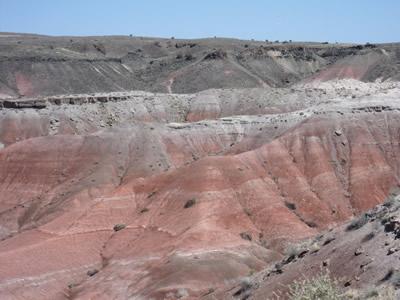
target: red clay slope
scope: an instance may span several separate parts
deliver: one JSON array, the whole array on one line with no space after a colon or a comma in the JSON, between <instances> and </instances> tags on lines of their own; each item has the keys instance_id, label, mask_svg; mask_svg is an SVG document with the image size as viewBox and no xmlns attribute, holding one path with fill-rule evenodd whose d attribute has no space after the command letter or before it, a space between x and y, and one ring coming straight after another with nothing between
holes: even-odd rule
<instances>
[{"instance_id":1,"label":"red clay slope","mask_svg":"<svg viewBox=\"0 0 400 300\"><path fill-rule=\"evenodd\" d=\"M79 299L147 299L153 297L161 300L170 293L182 293L197 297L248 273L252 269L259 270L281 257L279 253L291 240L297 240L342 223L357 212L371 208L385 197L389 188L397 185L399 158L399 122L397 111L367 110L338 112L314 115L272 141L244 153L200 158L188 164L183 156L190 155L191 151L182 151L179 129L171 128L167 138L155 138L157 130L144 130L141 126L107 130L88 136L62 136L35 138L14 144L0 151L1 170L0 175L2 234L6 239L0 243L0 294L2 298ZM191 150L224 148L229 139L216 133L214 137L193 139ZM257 144L253 136L243 142L249 148ZM115 224L126 224L126 228L117 232L112 231ZM86 272L95 269L101 271L92 277L87 277ZM195 199L194 205L184 208L189 199ZM287 208L288 202L296 205L294 210ZM225 139L222 144L217 137Z\"/></svg>"}]
</instances>

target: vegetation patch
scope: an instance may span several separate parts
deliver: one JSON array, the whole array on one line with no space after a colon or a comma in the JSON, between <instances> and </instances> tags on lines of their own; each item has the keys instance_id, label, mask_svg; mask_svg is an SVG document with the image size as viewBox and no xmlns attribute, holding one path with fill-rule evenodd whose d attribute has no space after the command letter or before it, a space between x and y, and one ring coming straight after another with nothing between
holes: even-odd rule
<instances>
[{"instance_id":1,"label":"vegetation patch","mask_svg":"<svg viewBox=\"0 0 400 300\"><path fill-rule=\"evenodd\" d=\"M368 214L365 212L363 212L360 216L359 218L355 219L348 225L347 229L348 231L360 229L361 228L368 222L369 218Z\"/></svg>"},{"instance_id":2,"label":"vegetation patch","mask_svg":"<svg viewBox=\"0 0 400 300\"><path fill-rule=\"evenodd\" d=\"M284 203L287 208L291 210L296 210L296 204L291 202L285 201Z\"/></svg>"},{"instance_id":3,"label":"vegetation patch","mask_svg":"<svg viewBox=\"0 0 400 300\"><path fill-rule=\"evenodd\" d=\"M206 55L204 59L206 60L215 59L222 59L227 57L227 52L221 49L216 50Z\"/></svg>"},{"instance_id":4,"label":"vegetation patch","mask_svg":"<svg viewBox=\"0 0 400 300\"><path fill-rule=\"evenodd\" d=\"M296 245L295 244L291 244L284 250L284 254L290 258L293 257L293 258L298 256L302 251L302 249Z\"/></svg>"},{"instance_id":5,"label":"vegetation patch","mask_svg":"<svg viewBox=\"0 0 400 300\"><path fill-rule=\"evenodd\" d=\"M94 270L89 270L87 273L88 276L91 277L98 273L100 271L96 269L92 269Z\"/></svg>"},{"instance_id":6,"label":"vegetation patch","mask_svg":"<svg viewBox=\"0 0 400 300\"><path fill-rule=\"evenodd\" d=\"M126 224L116 224L113 228L114 231L116 232L121 230L125 228L126 226Z\"/></svg>"},{"instance_id":7,"label":"vegetation patch","mask_svg":"<svg viewBox=\"0 0 400 300\"><path fill-rule=\"evenodd\" d=\"M148 198L150 198L155 195L158 191L158 189L154 189L153 191L148 194Z\"/></svg>"},{"instance_id":8,"label":"vegetation patch","mask_svg":"<svg viewBox=\"0 0 400 300\"><path fill-rule=\"evenodd\" d=\"M387 281L395 287L397 288L400 287L400 271L397 270L392 267L391 267L386 275L383 279L383 281Z\"/></svg>"},{"instance_id":9,"label":"vegetation patch","mask_svg":"<svg viewBox=\"0 0 400 300\"><path fill-rule=\"evenodd\" d=\"M184 207L185 209L190 207L194 205L196 203L196 199L194 198L193 198L189 200L185 203Z\"/></svg>"},{"instance_id":10,"label":"vegetation patch","mask_svg":"<svg viewBox=\"0 0 400 300\"><path fill-rule=\"evenodd\" d=\"M318 226L317 225L314 221L305 221L306 226L307 224L310 228L314 228Z\"/></svg>"},{"instance_id":11,"label":"vegetation patch","mask_svg":"<svg viewBox=\"0 0 400 300\"><path fill-rule=\"evenodd\" d=\"M246 232L241 232L240 235L243 239L250 241L252 240L251 236Z\"/></svg>"},{"instance_id":12,"label":"vegetation patch","mask_svg":"<svg viewBox=\"0 0 400 300\"><path fill-rule=\"evenodd\" d=\"M290 300L318 300L322 299L327 300L336 300L342 298L340 297L339 280L335 279L336 278L331 279L329 275L329 270L327 270L325 274L321 273L310 279L299 280L295 280L289 287L288 296Z\"/></svg>"}]
</instances>

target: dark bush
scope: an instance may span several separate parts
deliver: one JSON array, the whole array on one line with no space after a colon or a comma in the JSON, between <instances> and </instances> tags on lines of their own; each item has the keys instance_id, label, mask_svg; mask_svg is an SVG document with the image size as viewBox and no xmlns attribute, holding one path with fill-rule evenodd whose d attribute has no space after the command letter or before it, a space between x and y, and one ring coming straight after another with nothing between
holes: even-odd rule
<instances>
[{"instance_id":1,"label":"dark bush","mask_svg":"<svg viewBox=\"0 0 400 300\"><path fill-rule=\"evenodd\" d=\"M246 232L241 232L240 235L243 239L250 241L252 240L251 236Z\"/></svg>"},{"instance_id":2,"label":"dark bush","mask_svg":"<svg viewBox=\"0 0 400 300\"><path fill-rule=\"evenodd\" d=\"M196 199L194 198L193 198L189 200L185 203L184 208L188 208L192 206L196 203Z\"/></svg>"},{"instance_id":3,"label":"dark bush","mask_svg":"<svg viewBox=\"0 0 400 300\"><path fill-rule=\"evenodd\" d=\"M318 227L317 226L317 224L313 221L305 221L305 224L312 228Z\"/></svg>"},{"instance_id":4,"label":"dark bush","mask_svg":"<svg viewBox=\"0 0 400 300\"><path fill-rule=\"evenodd\" d=\"M189 54L185 54L185 59L188 60L193 60L194 58L192 54L188 53Z\"/></svg>"},{"instance_id":5,"label":"dark bush","mask_svg":"<svg viewBox=\"0 0 400 300\"><path fill-rule=\"evenodd\" d=\"M227 52L221 49L219 49L217 50L212 52L206 55L204 59L208 60L209 59L222 59L227 57Z\"/></svg>"},{"instance_id":6,"label":"dark bush","mask_svg":"<svg viewBox=\"0 0 400 300\"><path fill-rule=\"evenodd\" d=\"M363 227L368 221L369 217L368 216L365 212L361 214L359 218L354 220L348 225L347 230L356 230Z\"/></svg>"},{"instance_id":7,"label":"dark bush","mask_svg":"<svg viewBox=\"0 0 400 300\"><path fill-rule=\"evenodd\" d=\"M126 226L126 224L116 224L113 228L114 231L116 232L121 230L125 228Z\"/></svg>"},{"instance_id":8,"label":"dark bush","mask_svg":"<svg viewBox=\"0 0 400 300\"><path fill-rule=\"evenodd\" d=\"M323 244L323 246L327 245L328 244L334 240L337 239L333 236L327 236Z\"/></svg>"},{"instance_id":9,"label":"dark bush","mask_svg":"<svg viewBox=\"0 0 400 300\"><path fill-rule=\"evenodd\" d=\"M89 270L87 273L88 276L91 277L98 273L100 271L96 269L92 269L94 270Z\"/></svg>"},{"instance_id":10,"label":"dark bush","mask_svg":"<svg viewBox=\"0 0 400 300\"><path fill-rule=\"evenodd\" d=\"M287 208L291 210L296 210L296 204L294 203L290 203L292 202L285 201L284 203Z\"/></svg>"},{"instance_id":11,"label":"dark bush","mask_svg":"<svg viewBox=\"0 0 400 300\"><path fill-rule=\"evenodd\" d=\"M148 194L148 198L150 198L158 192L158 189L156 189L154 190Z\"/></svg>"}]
</instances>

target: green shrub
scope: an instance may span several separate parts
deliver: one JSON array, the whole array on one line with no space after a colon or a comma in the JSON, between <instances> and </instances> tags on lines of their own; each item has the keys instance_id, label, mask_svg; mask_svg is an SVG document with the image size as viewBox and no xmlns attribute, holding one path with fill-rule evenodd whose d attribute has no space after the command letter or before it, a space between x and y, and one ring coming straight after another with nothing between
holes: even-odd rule
<instances>
[{"instance_id":1,"label":"green shrub","mask_svg":"<svg viewBox=\"0 0 400 300\"><path fill-rule=\"evenodd\" d=\"M392 207L395 202L395 198L392 196L387 197L384 201L383 204L383 206L390 208L391 207Z\"/></svg>"},{"instance_id":2,"label":"green shrub","mask_svg":"<svg viewBox=\"0 0 400 300\"><path fill-rule=\"evenodd\" d=\"M395 196L400 195L400 188L395 187L397 188L392 188L389 190L389 194L393 196Z\"/></svg>"},{"instance_id":3,"label":"green shrub","mask_svg":"<svg viewBox=\"0 0 400 300\"><path fill-rule=\"evenodd\" d=\"M400 287L400 271L397 270L392 267L388 270L388 272L385 277L384 280L388 280L389 284L390 283L397 288Z\"/></svg>"},{"instance_id":4,"label":"green shrub","mask_svg":"<svg viewBox=\"0 0 400 300\"><path fill-rule=\"evenodd\" d=\"M96 269L92 269L94 270L88 270L87 273L88 276L91 277L98 273L100 271Z\"/></svg>"},{"instance_id":5,"label":"green shrub","mask_svg":"<svg viewBox=\"0 0 400 300\"><path fill-rule=\"evenodd\" d=\"M340 299L339 281L335 278L331 279L329 275L328 269L325 274L319 274L314 277L310 279L299 280L295 280L289 287L288 296L290 300L318 300L322 299L327 300L335 300Z\"/></svg>"},{"instance_id":6,"label":"green shrub","mask_svg":"<svg viewBox=\"0 0 400 300\"><path fill-rule=\"evenodd\" d=\"M358 219L353 220L349 225L348 224L347 230L355 230L361 228L367 223L369 218L368 217L367 213L363 212Z\"/></svg>"},{"instance_id":7,"label":"green shrub","mask_svg":"<svg viewBox=\"0 0 400 300\"><path fill-rule=\"evenodd\" d=\"M154 189L153 191L148 194L148 198L150 198L155 195L158 191L158 189Z\"/></svg>"},{"instance_id":8,"label":"green shrub","mask_svg":"<svg viewBox=\"0 0 400 300\"><path fill-rule=\"evenodd\" d=\"M285 201L284 203L287 208L291 210L296 210L296 204L291 202Z\"/></svg>"},{"instance_id":9,"label":"green shrub","mask_svg":"<svg viewBox=\"0 0 400 300\"><path fill-rule=\"evenodd\" d=\"M114 231L116 232L121 230L125 228L126 226L126 224L116 224L113 228Z\"/></svg>"},{"instance_id":10,"label":"green shrub","mask_svg":"<svg viewBox=\"0 0 400 300\"><path fill-rule=\"evenodd\" d=\"M284 254L289 257L296 257L301 253L302 249L296 245L295 244L291 244L284 250Z\"/></svg>"},{"instance_id":11,"label":"green shrub","mask_svg":"<svg viewBox=\"0 0 400 300\"><path fill-rule=\"evenodd\" d=\"M189 200L188 199L184 206L184 208L188 208L192 206L196 203L196 199L194 198L193 198Z\"/></svg>"},{"instance_id":12,"label":"green shrub","mask_svg":"<svg viewBox=\"0 0 400 300\"><path fill-rule=\"evenodd\" d=\"M185 59L188 60L193 60L194 58L192 54L188 53L189 54L185 54Z\"/></svg>"},{"instance_id":13,"label":"green shrub","mask_svg":"<svg viewBox=\"0 0 400 300\"><path fill-rule=\"evenodd\" d=\"M241 232L240 235L243 239L250 241L252 240L252 237L246 232Z\"/></svg>"},{"instance_id":14,"label":"green shrub","mask_svg":"<svg viewBox=\"0 0 400 300\"><path fill-rule=\"evenodd\" d=\"M311 228L313 228L317 227L317 224L313 221L305 221L304 223Z\"/></svg>"},{"instance_id":15,"label":"green shrub","mask_svg":"<svg viewBox=\"0 0 400 300\"><path fill-rule=\"evenodd\" d=\"M323 246L327 245L328 244L334 240L337 239L332 235L328 235L325 239L324 243L323 241Z\"/></svg>"},{"instance_id":16,"label":"green shrub","mask_svg":"<svg viewBox=\"0 0 400 300\"><path fill-rule=\"evenodd\" d=\"M241 280L240 285L240 290L236 292L233 296L239 296L239 294L242 298L240 299L247 299L250 294L252 287L253 287L251 281L248 279L250 278L245 278Z\"/></svg>"},{"instance_id":17,"label":"green shrub","mask_svg":"<svg viewBox=\"0 0 400 300\"><path fill-rule=\"evenodd\" d=\"M375 296L371 298L367 298L367 299L374 300L394 300L398 299L395 294L393 287L389 286L385 287L383 287L378 289L378 295Z\"/></svg>"}]
</instances>

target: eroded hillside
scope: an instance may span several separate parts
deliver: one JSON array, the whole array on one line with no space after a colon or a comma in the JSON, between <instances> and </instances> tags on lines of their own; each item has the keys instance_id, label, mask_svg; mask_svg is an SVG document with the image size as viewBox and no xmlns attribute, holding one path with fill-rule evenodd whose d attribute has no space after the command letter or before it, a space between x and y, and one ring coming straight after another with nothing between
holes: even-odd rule
<instances>
[{"instance_id":1,"label":"eroded hillside","mask_svg":"<svg viewBox=\"0 0 400 300\"><path fill-rule=\"evenodd\" d=\"M368 82L378 79L398 79L400 57L399 44L362 45L311 43L277 43L216 38L192 40L161 39L125 36L93 37L54 37L35 35L0 33L0 97L24 97L66 94L128 91L137 90L166 93L192 93L215 88L251 88L286 87L297 83L342 78L353 78Z\"/></svg>"},{"instance_id":2,"label":"eroded hillside","mask_svg":"<svg viewBox=\"0 0 400 300\"><path fill-rule=\"evenodd\" d=\"M391 188L399 185L400 85L393 81L366 83L355 80L335 80L324 82L314 82L286 88L215 89L193 94L165 94L136 91L56 96L3 100L0 112L0 209L1 219L0 266L0 294L2 298L79 299L154 299L195 298L209 294L233 296L226 289L250 272L259 271L282 259L283 250L292 243L338 226L383 201Z\"/></svg>"}]
</instances>

